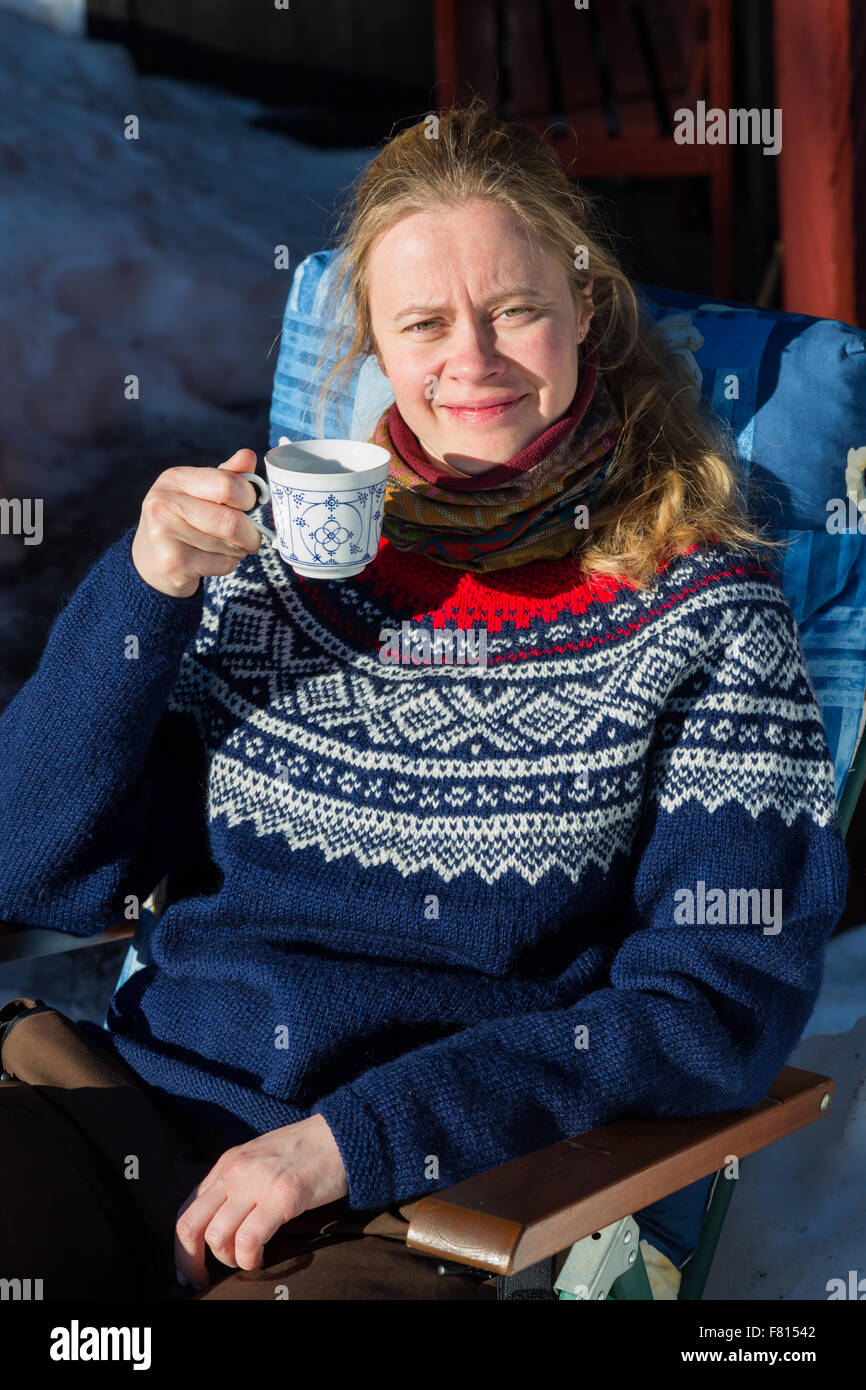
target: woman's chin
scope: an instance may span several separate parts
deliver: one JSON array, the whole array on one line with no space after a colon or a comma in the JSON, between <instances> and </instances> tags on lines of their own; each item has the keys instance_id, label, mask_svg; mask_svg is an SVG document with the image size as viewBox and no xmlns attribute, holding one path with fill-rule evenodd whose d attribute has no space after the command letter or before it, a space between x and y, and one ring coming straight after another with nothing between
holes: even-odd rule
<instances>
[{"instance_id":1,"label":"woman's chin","mask_svg":"<svg viewBox=\"0 0 866 1390\"><path fill-rule=\"evenodd\" d=\"M473 476L489 471L514 457L520 449L515 449L508 452L499 452L492 449L486 450L479 440L471 450L468 446L449 446L443 450L444 458L432 459L433 464L450 466L462 473Z\"/></svg>"},{"instance_id":2,"label":"woman's chin","mask_svg":"<svg viewBox=\"0 0 866 1390\"><path fill-rule=\"evenodd\" d=\"M538 435L512 431L505 432L492 428L473 428L467 431L451 431L447 438L431 442L437 458L465 471L477 471L472 467L483 461L486 468L491 468L509 461L522 451Z\"/></svg>"}]
</instances>

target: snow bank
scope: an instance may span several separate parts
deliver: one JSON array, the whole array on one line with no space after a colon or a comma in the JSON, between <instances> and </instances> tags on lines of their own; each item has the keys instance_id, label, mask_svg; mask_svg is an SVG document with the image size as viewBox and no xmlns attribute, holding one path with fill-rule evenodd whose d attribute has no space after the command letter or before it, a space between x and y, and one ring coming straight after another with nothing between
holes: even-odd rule
<instances>
[{"instance_id":1,"label":"snow bank","mask_svg":"<svg viewBox=\"0 0 866 1390\"><path fill-rule=\"evenodd\" d=\"M841 1279L848 1286L850 1270L856 1271L856 1280L866 1277L866 1204L862 1177L866 1167L866 926L860 926L829 942L820 998L804 1037L790 1059L790 1064L834 1078L834 1098L829 1112L812 1125L744 1159L704 1296L705 1300L828 1300L828 1280Z\"/></svg>"},{"instance_id":2,"label":"snow bank","mask_svg":"<svg viewBox=\"0 0 866 1390\"><path fill-rule=\"evenodd\" d=\"M18 13L61 32L82 36L86 35L86 0L0 0L0 10Z\"/></svg>"},{"instance_id":3,"label":"snow bank","mask_svg":"<svg viewBox=\"0 0 866 1390\"><path fill-rule=\"evenodd\" d=\"M112 465L112 452L143 432L163 431L165 445L180 422L225 449L215 463L240 447L232 406L270 396L282 311L298 260L325 243L333 206L373 151L320 151L249 125L261 104L170 79L137 75L127 51L118 44L81 40L0 9L0 165L8 192L0 205L0 247L6 287L0 313L0 495L57 499L99 480ZM126 399L124 384L128 375L138 376L140 399ZM288 247L288 269L274 268L275 246ZM124 138L129 116L138 117L139 139ZM265 450L264 438L249 445Z\"/></svg>"}]
</instances>

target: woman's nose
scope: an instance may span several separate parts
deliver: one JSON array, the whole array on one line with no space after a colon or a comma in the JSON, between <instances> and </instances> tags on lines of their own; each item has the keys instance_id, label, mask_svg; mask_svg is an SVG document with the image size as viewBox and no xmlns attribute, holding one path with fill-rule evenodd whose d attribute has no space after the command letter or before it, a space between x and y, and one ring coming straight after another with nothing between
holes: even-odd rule
<instances>
[{"instance_id":1,"label":"woman's nose","mask_svg":"<svg viewBox=\"0 0 866 1390\"><path fill-rule=\"evenodd\" d=\"M497 348L495 331L492 325L480 323L468 315L456 323L449 338L445 374L462 378L470 378L489 374L493 371L504 368L506 362Z\"/></svg>"}]
</instances>

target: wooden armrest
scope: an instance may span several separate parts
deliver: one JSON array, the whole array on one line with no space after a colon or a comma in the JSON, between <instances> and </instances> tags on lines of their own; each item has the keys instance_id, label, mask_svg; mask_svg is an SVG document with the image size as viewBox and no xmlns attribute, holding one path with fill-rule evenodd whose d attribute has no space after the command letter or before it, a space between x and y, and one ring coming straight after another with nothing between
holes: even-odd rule
<instances>
[{"instance_id":1,"label":"wooden armrest","mask_svg":"<svg viewBox=\"0 0 866 1390\"><path fill-rule=\"evenodd\" d=\"M124 919L101 932L85 936L75 936L65 932L6 922L0 923L0 964L16 960L43 956L130 938L134 935L137 922Z\"/></svg>"},{"instance_id":2,"label":"wooden armrest","mask_svg":"<svg viewBox=\"0 0 866 1390\"><path fill-rule=\"evenodd\" d=\"M508 1276L569 1248L575 1242L725 1167L732 1154L741 1158L819 1119L829 1108L835 1081L821 1074L785 1066L765 1099L752 1109L694 1118L614 1121L505 1164L400 1208L410 1221L405 1243L415 1250Z\"/></svg>"}]
</instances>

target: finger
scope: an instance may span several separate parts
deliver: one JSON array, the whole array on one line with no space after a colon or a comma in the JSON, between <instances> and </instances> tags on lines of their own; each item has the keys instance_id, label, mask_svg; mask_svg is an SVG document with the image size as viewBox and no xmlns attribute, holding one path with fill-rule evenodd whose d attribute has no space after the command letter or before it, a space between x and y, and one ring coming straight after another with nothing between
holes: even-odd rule
<instances>
[{"instance_id":1,"label":"finger","mask_svg":"<svg viewBox=\"0 0 866 1390\"><path fill-rule=\"evenodd\" d=\"M198 1186L179 1210L174 1235L175 1266L189 1281L202 1287L208 1284L209 1276L205 1259L205 1231L216 1213L226 1200L226 1191L223 1183L216 1183L203 1192Z\"/></svg>"},{"instance_id":2,"label":"finger","mask_svg":"<svg viewBox=\"0 0 866 1390\"><path fill-rule=\"evenodd\" d=\"M187 577L190 572L202 577L212 577L225 576L233 573L239 562L239 557L221 554L191 546L187 546L183 556L183 569Z\"/></svg>"},{"instance_id":3,"label":"finger","mask_svg":"<svg viewBox=\"0 0 866 1390\"><path fill-rule=\"evenodd\" d=\"M293 1218L271 1207L258 1203L246 1217L236 1230L234 1241L235 1264L245 1270L253 1270L262 1267L264 1260L264 1247L287 1221ZM292 1215L300 1214L293 1211Z\"/></svg>"},{"instance_id":4,"label":"finger","mask_svg":"<svg viewBox=\"0 0 866 1390\"><path fill-rule=\"evenodd\" d=\"M240 516L238 512L215 506L212 514L198 512L197 508L212 505L199 502L193 507L188 506L189 500L184 498L179 508L155 517L149 535L153 544L162 540L178 542L191 547L240 560L257 551L262 538L260 533L249 521L241 522L234 520ZM195 514L205 524L197 525L190 517Z\"/></svg>"},{"instance_id":5,"label":"finger","mask_svg":"<svg viewBox=\"0 0 866 1390\"><path fill-rule=\"evenodd\" d=\"M254 451L248 448L240 448L231 457L219 465L219 469L229 469L241 471L255 471L257 457Z\"/></svg>"},{"instance_id":6,"label":"finger","mask_svg":"<svg viewBox=\"0 0 866 1390\"><path fill-rule=\"evenodd\" d=\"M178 495L179 512L182 517L191 528L227 546L241 550L245 553L256 552L263 537L245 513L255 508L259 502L259 493L247 479L239 481L254 494L253 501L248 506L243 498L239 504L228 503L220 504L182 494Z\"/></svg>"},{"instance_id":7,"label":"finger","mask_svg":"<svg viewBox=\"0 0 866 1390\"><path fill-rule=\"evenodd\" d=\"M164 535L204 549L211 548L221 553L234 554L239 558L257 550L261 541L261 534L241 509L225 503L221 504L178 491L159 491L150 498L145 510L149 533L154 536ZM257 495L252 484L245 480L240 480L254 496L250 507L255 507ZM231 474L222 474L227 479Z\"/></svg>"},{"instance_id":8,"label":"finger","mask_svg":"<svg viewBox=\"0 0 866 1390\"><path fill-rule=\"evenodd\" d=\"M180 465L164 470L154 487L166 495L182 494L247 511L255 504L259 495L257 490L249 480L238 475L243 472L255 472L255 456L251 451L241 451L219 467ZM248 454L249 467L243 467L241 456L244 452Z\"/></svg>"},{"instance_id":9,"label":"finger","mask_svg":"<svg viewBox=\"0 0 866 1390\"><path fill-rule=\"evenodd\" d=\"M233 1201L227 1199L208 1224L204 1232L204 1240L218 1260L232 1268L237 1267L239 1262L236 1258L236 1231L253 1210L254 1204L250 1199Z\"/></svg>"}]
</instances>

